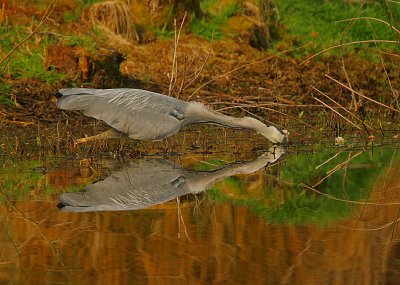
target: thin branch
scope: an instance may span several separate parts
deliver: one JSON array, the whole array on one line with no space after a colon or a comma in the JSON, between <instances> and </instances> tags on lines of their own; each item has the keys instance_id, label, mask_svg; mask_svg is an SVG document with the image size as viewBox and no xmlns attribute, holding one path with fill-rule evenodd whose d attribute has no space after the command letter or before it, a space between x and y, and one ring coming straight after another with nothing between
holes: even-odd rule
<instances>
[{"instance_id":1,"label":"thin branch","mask_svg":"<svg viewBox=\"0 0 400 285\"><path fill-rule=\"evenodd\" d=\"M340 108L357 120L370 129L373 130L373 128L371 127L362 120L359 118L354 114L345 108L336 101L321 91L315 87L311 85L310 87L325 97L331 101Z\"/></svg>"},{"instance_id":2,"label":"thin branch","mask_svg":"<svg viewBox=\"0 0 400 285\"><path fill-rule=\"evenodd\" d=\"M314 98L314 99L321 103L323 105L327 108L341 117L352 125L360 130L364 131L363 130L363 129L352 122L344 116L325 103L321 100L315 97Z\"/></svg>"},{"instance_id":3,"label":"thin branch","mask_svg":"<svg viewBox=\"0 0 400 285\"><path fill-rule=\"evenodd\" d=\"M54 11L57 0L53 0L48 6L38 25L36 27L28 36L23 39L10 51L7 54L4 58L0 60L0 65L4 63L7 59L7 64L5 64L1 73L4 73L9 61L11 58L14 52L24 43L34 35L47 20L50 20L49 17L52 13Z\"/></svg>"},{"instance_id":4,"label":"thin branch","mask_svg":"<svg viewBox=\"0 0 400 285\"><path fill-rule=\"evenodd\" d=\"M337 80L327 74L325 74L326 77L330 79L336 83L349 90L353 92L359 96L363 97L363 98L381 106L382 106L396 112L400 112L399 111L393 108L375 100L368 97L354 90Z\"/></svg>"},{"instance_id":5,"label":"thin branch","mask_svg":"<svg viewBox=\"0 0 400 285\"><path fill-rule=\"evenodd\" d=\"M337 23L349 21L358 20L371 20L375 21L380 22L390 27L396 32L400 34L400 30L393 26L389 23L381 19L372 17L355 17L353 18L340 20L335 22Z\"/></svg>"},{"instance_id":6,"label":"thin branch","mask_svg":"<svg viewBox=\"0 0 400 285\"><path fill-rule=\"evenodd\" d=\"M179 41L181 31L187 14L187 12L185 12L185 13L178 31L177 33L176 26L177 22L175 18L174 20L174 24L175 30L174 36L175 34L174 41L174 48L173 61L171 75L168 95L171 95L172 90L176 82L177 78L178 71L178 67L177 52Z\"/></svg>"},{"instance_id":7,"label":"thin branch","mask_svg":"<svg viewBox=\"0 0 400 285\"><path fill-rule=\"evenodd\" d=\"M315 57L332 49L339 48L345 46L357 44L368 43L374 43L372 42L379 43L392 43L396 44L398 43L397 41L389 40L363 40L359 41L356 41L340 44L333 46L332 46L321 51L307 58L307 59L300 63L300 65L302 65L310 60Z\"/></svg>"},{"instance_id":8,"label":"thin branch","mask_svg":"<svg viewBox=\"0 0 400 285\"><path fill-rule=\"evenodd\" d=\"M382 203L366 202L351 200L338 198L332 195L325 193L322 192L316 189L305 184L301 184L299 185L318 194L326 197L330 199L338 201L343 202L360 205L364 205L383 206L396 205L400 205L400 202L394 202Z\"/></svg>"},{"instance_id":9,"label":"thin branch","mask_svg":"<svg viewBox=\"0 0 400 285\"><path fill-rule=\"evenodd\" d=\"M312 187L315 187L322 183L325 180L339 170L350 161L354 158L356 157L364 152L364 149L363 149L359 151L354 155L345 161L338 164L333 168L327 172L326 176L323 177L319 182L315 183Z\"/></svg>"}]
</instances>

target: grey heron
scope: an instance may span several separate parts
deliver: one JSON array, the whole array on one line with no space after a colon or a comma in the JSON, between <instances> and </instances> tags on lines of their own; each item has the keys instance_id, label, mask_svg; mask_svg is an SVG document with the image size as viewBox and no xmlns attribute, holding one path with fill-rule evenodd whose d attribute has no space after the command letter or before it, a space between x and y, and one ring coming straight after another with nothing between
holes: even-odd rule
<instances>
[{"instance_id":1,"label":"grey heron","mask_svg":"<svg viewBox=\"0 0 400 285\"><path fill-rule=\"evenodd\" d=\"M68 88L59 90L57 94L58 100L57 105L60 109L82 111L84 115L101 120L113 128L105 132L95 136L80 139L75 142L79 143L97 139L118 138L123 133L136 140L162 140L176 133L184 126L197 123L210 123L235 128L253 129L274 143L281 143L287 140L287 134L273 126L268 126L258 120L251 117L244 117L238 118L222 114L213 110L201 103L195 102L187 102L161 94L144 90L123 88L119 89Z\"/></svg>"},{"instance_id":2,"label":"grey heron","mask_svg":"<svg viewBox=\"0 0 400 285\"><path fill-rule=\"evenodd\" d=\"M275 146L255 160L248 162L230 164L215 170L209 171L190 171L183 168L171 161L163 159L142 159L130 163L103 180L85 187L83 191L66 193L61 194L59 207L64 211L73 212L110 211L123 210L134 210L146 208L155 205L170 201L180 196L188 194L196 194L211 188L213 184L227 177L239 174L250 174L262 168L275 162L285 153L283 148L279 146Z\"/></svg>"}]
</instances>

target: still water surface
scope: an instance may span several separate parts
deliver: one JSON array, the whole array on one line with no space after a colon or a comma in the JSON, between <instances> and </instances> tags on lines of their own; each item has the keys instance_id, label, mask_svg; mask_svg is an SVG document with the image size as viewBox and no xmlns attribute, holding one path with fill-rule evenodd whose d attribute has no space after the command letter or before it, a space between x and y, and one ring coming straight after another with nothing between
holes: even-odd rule
<instances>
[{"instance_id":1,"label":"still water surface","mask_svg":"<svg viewBox=\"0 0 400 285\"><path fill-rule=\"evenodd\" d=\"M400 231L398 225L400 214L400 152L391 146L349 150L330 147L321 147L306 152L298 150L277 148L250 153L240 158L222 152L206 155L154 156L137 159L90 158L72 159L63 158L26 160L4 158L0 175L0 243L0 284L400 284ZM60 199L65 205L61 208Z\"/></svg>"}]
</instances>

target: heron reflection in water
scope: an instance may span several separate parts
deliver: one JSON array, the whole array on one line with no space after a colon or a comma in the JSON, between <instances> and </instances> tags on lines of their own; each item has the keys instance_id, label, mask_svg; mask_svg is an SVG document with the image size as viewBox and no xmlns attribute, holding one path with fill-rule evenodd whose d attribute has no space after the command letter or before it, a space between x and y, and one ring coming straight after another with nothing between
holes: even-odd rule
<instances>
[{"instance_id":1,"label":"heron reflection in water","mask_svg":"<svg viewBox=\"0 0 400 285\"><path fill-rule=\"evenodd\" d=\"M201 123L217 124L228 127L254 130L274 143L282 143L286 141L288 132L279 130L273 126L268 126L256 119L249 117L235 118L212 110L201 103L195 102L187 102L161 94L139 89L104 89L70 88L61 90L55 95L59 98L57 105L60 109L82 111L84 115L101 120L113 128L95 136L78 139L75 143L81 143L101 139L119 138L123 134L137 140L161 140L173 135L186 125Z\"/></svg>"},{"instance_id":2,"label":"heron reflection in water","mask_svg":"<svg viewBox=\"0 0 400 285\"><path fill-rule=\"evenodd\" d=\"M253 161L240 163L234 163L212 171L188 171L165 159L142 159L136 162L132 162L102 181L93 184L88 186L81 192L64 193L60 195L60 202L59 206L63 211L74 212L108 211L131 210L135 210L145 208L172 200L180 196L188 194L196 194L211 188L213 184L227 177L239 174L250 174L277 161L284 153L284 148L276 146Z\"/></svg>"}]
</instances>

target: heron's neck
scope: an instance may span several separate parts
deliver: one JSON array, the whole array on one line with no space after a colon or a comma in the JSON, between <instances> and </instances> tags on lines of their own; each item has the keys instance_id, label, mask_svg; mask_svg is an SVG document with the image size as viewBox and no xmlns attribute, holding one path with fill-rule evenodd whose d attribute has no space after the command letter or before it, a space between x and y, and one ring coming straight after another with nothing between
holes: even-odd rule
<instances>
[{"instance_id":1,"label":"heron's neck","mask_svg":"<svg viewBox=\"0 0 400 285\"><path fill-rule=\"evenodd\" d=\"M234 128L243 128L252 129L257 131L261 133L266 130L267 126L261 122L254 119L251 123L247 118L237 118L225 115L209 109L201 103L194 102L190 102L187 110L187 114L188 120L185 124L200 123L213 123Z\"/></svg>"},{"instance_id":2,"label":"heron's neck","mask_svg":"<svg viewBox=\"0 0 400 285\"><path fill-rule=\"evenodd\" d=\"M276 149L274 148L269 150L270 151L253 161L239 164L234 164L228 165L216 170L207 172L200 172L191 174L186 181L186 185L191 193L197 193L201 192L210 188L217 182L222 180L227 177L239 174L250 174L255 172L262 168L268 164L276 161L284 154L284 150L281 148Z\"/></svg>"}]
</instances>

